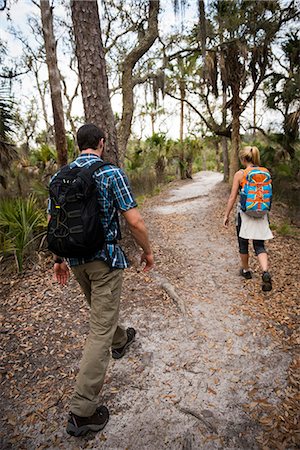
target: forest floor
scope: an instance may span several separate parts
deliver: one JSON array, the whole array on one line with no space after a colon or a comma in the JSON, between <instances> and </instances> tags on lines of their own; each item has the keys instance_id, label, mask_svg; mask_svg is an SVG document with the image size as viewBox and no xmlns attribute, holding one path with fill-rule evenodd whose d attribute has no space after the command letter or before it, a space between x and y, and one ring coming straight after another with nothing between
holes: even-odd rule
<instances>
[{"instance_id":1,"label":"forest floor","mask_svg":"<svg viewBox=\"0 0 300 450\"><path fill-rule=\"evenodd\" d=\"M123 324L137 328L136 341L122 360L111 361L99 402L107 405L112 416L104 431L78 439L68 436L65 431L69 399L72 392L83 346L88 330L88 308L73 277L64 289L54 282L49 258L42 259L20 277L15 275L12 267L3 267L1 275L3 316L0 330L3 350L1 357L1 394L0 449L110 449L119 450L274 449L291 449L299 447L299 384L300 380L299 337L299 267L300 242L298 233L284 236L275 231L284 229L285 205L275 205L272 214L275 239L268 244L274 288L269 294L261 292L261 274L254 255L251 261L254 279L245 281L238 276L239 266L233 216L229 230L222 228L222 218L229 188L221 182L221 175L213 172L202 172L189 181L173 182L158 195L146 201L141 210L149 228L156 258L156 268L150 273L143 273L137 263L138 255L130 269L125 272L121 318Z\"/></svg>"}]
</instances>

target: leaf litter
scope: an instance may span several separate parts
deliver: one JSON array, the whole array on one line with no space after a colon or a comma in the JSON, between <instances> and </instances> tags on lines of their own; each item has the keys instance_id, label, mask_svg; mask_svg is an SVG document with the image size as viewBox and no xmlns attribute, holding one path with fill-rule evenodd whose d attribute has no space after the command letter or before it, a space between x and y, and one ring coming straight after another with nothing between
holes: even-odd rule
<instances>
[{"instance_id":1,"label":"leaf litter","mask_svg":"<svg viewBox=\"0 0 300 450\"><path fill-rule=\"evenodd\" d=\"M299 384L300 380L299 339L299 239L277 235L268 245L274 282L273 292L261 294L259 269L256 262L253 267L255 277L250 283L239 279L232 287L219 273L225 270L230 281L232 267L221 266L229 245L236 250L235 237L231 230L225 236L221 227L223 208L227 193L225 185L219 183L212 196L210 214L191 220L177 208L178 212L165 215L155 213L155 204L163 204L169 190L145 203L144 215L149 226L156 257L156 272L169 281L185 304L187 329L173 300L160 286L153 274L143 274L138 267L136 249L125 242L133 261L133 266L126 272L123 294L123 318L128 322L132 316L140 320L142 347L137 343L122 369L113 364L107 375L102 397L116 417L126 417L127 411L133 408L139 429L136 434L129 430L127 434L112 421L114 428L76 443L68 438L64 430L69 398L72 392L84 342L88 331L88 310L74 278L67 287L61 288L53 281L50 258L46 253L20 277L12 273L11 262L2 262L1 272L2 308L0 330L3 351L0 357L0 368L3 414L0 424L0 440L2 448L38 449L51 448L120 448L182 448L186 439L192 439L206 448L241 448L284 449L298 448L299 442ZM254 345L260 345L264 353L265 338L275 355L277 351L287 355L288 364L284 363L284 376L267 367L259 373L246 373L241 358L250 356ZM165 438L163 429L157 424L157 437L150 431L138 401L141 397L149 403L149 395L156 406L155 415L161 413L170 423L164 425L169 434ZM206 325L218 303L212 294L220 291L231 298L224 319L219 318L217 335L213 339ZM148 343L151 328L169 338L167 343L159 341L164 353ZM198 248L199 258L192 258L181 247L189 248L182 235L187 235L192 242L191 246ZM223 416L233 411L238 423L223 422ZM274 222L282 220L282 211L277 211L275 205ZM188 336L190 344L182 347L182 336ZM219 263L220 267L215 278L209 277ZM178 422L185 435L170 425ZM193 209L202 204L200 198L193 201ZM164 334L166 324L170 329L170 333ZM214 245L223 247L218 254ZM262 367L267 366L262 353ZM202 416L204 410L213 415ZM184 182L171 185L179 188ZM238 328L235 321L245 324ZM273 373L275 378L266 383ZM197 416L202 418L202 427Z\"/></svg>"}]
</instances>

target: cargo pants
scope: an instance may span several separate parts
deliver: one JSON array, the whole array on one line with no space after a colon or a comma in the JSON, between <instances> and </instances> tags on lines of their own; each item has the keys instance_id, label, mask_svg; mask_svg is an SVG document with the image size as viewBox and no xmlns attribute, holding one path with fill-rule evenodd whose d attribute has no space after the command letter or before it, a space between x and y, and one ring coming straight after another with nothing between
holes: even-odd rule
<instances>
[{"instance_id":1,"label":"cargo pants","mask_svg":"<svg viewBox=\"0 0 300 450\"><path fill-rule=\"evenodd\" d=\"M125 330L118 325L119 311L122 281L123 269L110 270L109 266L102 261L96 260L95 261L72 267L72 271L80 285L90 307L90 331L85 346L76 382L74 394L71 400L70 409L72 413L82 417L87 417L93 415L98 405L98 396L104 382L105 375L110 358L110 348L118 348L123 346L127 341L127 334Z\"/></svg>"}]
</instances>

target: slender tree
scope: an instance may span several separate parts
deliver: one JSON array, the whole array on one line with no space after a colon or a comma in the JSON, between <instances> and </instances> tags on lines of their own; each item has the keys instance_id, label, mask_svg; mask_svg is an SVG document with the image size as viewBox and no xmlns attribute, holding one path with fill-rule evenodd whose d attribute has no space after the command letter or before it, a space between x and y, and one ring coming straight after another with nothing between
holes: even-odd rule
<instances>
[{"instance_id":1,"label":"slender tree","mask_svg":"<svg viewBox=\"0 0 300 450\"><path fill-rule=\"evenodd\" d=\"M41 0L40 5L43 35L45 43L46 59L48 70L53 114L55 135L55 140L59 166L64 166L67 162L67 146L62 98L61 91L60 75L57 62L56 45L53 28L53 9L50 5L48 0Z\"/></svg>"},{"instance_id":2,"label":"slender tree","mask_svg":"<svg viewBox=\"0 0 300 450\"><path fill-rule=\"evenodd\" d=\"M135 82L133 74L133 71L137 63L150 48L158 37L158 22L159 0L149 0L149 11L147 21L148 26L145 31L142 23L138 35L138 41L136 45L125 57L122 64L122 92L123 102L122 117L118 134L121 159L123 160L125 156L127 144L130 136L134 107L134 90Z\"/></svg>"},{"instance_id":3,"label":"slender tree","mask_svg":"<svg viewBox=\"0 0 300 450\"><path fill-rule=\"evenodd\" d=\"M97 0L71 0L72 19L73 23L80 81L85 115L86 121L93 123L103 129L106 135L106 155L108 160L115 163L119 163L119 156L116 130L114 117L110 101L107 75L105 57L101 34L101 28Z\"/></svg>"}]
</instances>

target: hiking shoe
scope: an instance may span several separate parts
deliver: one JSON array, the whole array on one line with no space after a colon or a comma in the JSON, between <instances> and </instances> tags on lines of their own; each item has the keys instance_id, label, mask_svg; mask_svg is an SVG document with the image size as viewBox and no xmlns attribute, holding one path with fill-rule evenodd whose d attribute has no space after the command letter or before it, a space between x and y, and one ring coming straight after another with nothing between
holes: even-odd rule
<instances>
[{"instance_id":1,"label":"hiking shoe","mask_svg":"<svg viewBox=\"0 0 300 450\"><path fill-rule=\"evenodd\" d=\"M93 415L88 417L81 417L74 414L70 412L68 421L66 429L67 433L73 436L77 437L86 435L90 431L97 432L103 429L107 423L109 419L109 413L108 409L104 406L98 407Z\"/></svg>"},{"instance_id":2,"label":"hiking shoe","mask_svg":"<svg viewBox=\"0 0 300 450\"><path fill-rule=\"evenodd\" d=\"M246 279L252 279L252 275L250 271L251 270L245 271L245 269L241 268L240 271L240 276L244 277Z\"/></svg>"},{"instance_id":3,"label":"hiking shoe","mask_svg":"<svg viewBox=\"0 0 300 450\"><path fill-rule=\"evenodd\" d=\"M263 280L262 287L262 291L267 292L272 290L272 282L270 273L268 271L264 271L262 277L262 282Z\"/></svg>"},{"instance_id":4,"label":"hiking shoe","mask_svg":"<svg viewBox=\"0 0 300 450\"><path fill-rule=\"evenodd\" d=\"M116 349L112 349L112 358L117 359L119 359L123 357L127 348L133 343L135 339L136 331L134 328L127 328L126 332L127 334L127 340L126 344L122 347Z\"/></svg>"}]
</instances>

